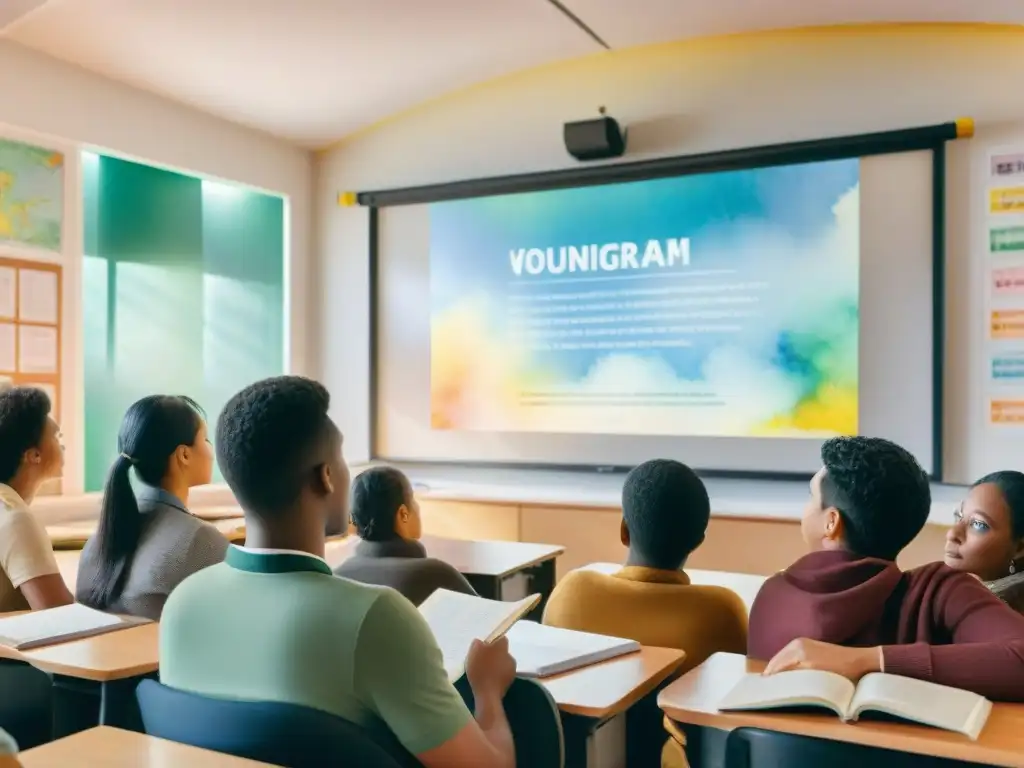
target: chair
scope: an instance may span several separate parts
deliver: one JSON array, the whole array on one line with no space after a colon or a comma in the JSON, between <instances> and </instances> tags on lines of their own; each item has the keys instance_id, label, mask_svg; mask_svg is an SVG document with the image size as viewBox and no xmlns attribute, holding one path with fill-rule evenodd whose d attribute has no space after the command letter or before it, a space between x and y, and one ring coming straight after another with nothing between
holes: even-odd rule
<instances>
[{"instance_id":1,"label":"chair","mask_svg":"<svg viewBox=\"0 0 1024 768\"><path fill-rule=\"evenodd\" d=\"M146 733L153 736L210 750L290 768L320 768L325 765L352 768L375 766L382 768L401 768L405 761L394 756L377 743L360 727L343 719L315 709L287 703L225 700L198 695L170 688L152 679L141 681L136 692Z\"/></svg>"},{"instance_id":2,"label":"chair","mask_svg":"<svg viewBox=\"0 0 1024 768\"><path fill-rule=\"evenodd\" d=\"M503 699L504 708L511 730L515 747L517 768L563 768L565 760L565 748L560 714L556 703L546 688L535 681L516 677ZM454 685L472 712L474 708L474 698L467 679L464 674Z\"/></svg>"},{"instance_id":3,"label":"chair","mask_svg":"<svg viewBox=\"0 0 1024 768\"><path fill-rule=\"evenodd\" d=\"M25 663L0 659L0 729L5 731L25 750L48 742L52 738L53 704L52 681L48 675Z\"/></svg>"},{"instance_id":4,"label":"chair","mask_svg":"<svg viewBox=\"0 0 1024 768\"><path fill-rule=\"evenodd\" d=\"M801 766L827 766L831 768L949 768L971 768L973 764L925 755L916 755L866 746L750 728L737 728L728 734L725 747L725 768L797 768Z\"/></svg>"}]
</instances>

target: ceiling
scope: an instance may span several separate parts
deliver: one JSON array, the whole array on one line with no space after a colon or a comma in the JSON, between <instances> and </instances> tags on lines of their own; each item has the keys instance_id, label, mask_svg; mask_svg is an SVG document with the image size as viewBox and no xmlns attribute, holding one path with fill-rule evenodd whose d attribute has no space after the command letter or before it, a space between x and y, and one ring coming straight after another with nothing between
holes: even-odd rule
<instances>
[{"instance_id":1,"label":"ceiling","mask_svg":"<svg viewBox=\"0 0 1024 768\"><path fill-rule=\"evenodd\" d=\"M120 81L311 148L320 147L390 115L460 88L521 70L604 50L720 34L806 26L878 22L979 22L1024 24L1024 0L560 0L185 0L0 0L0 37Z\"/></svg>"}]
</instances>

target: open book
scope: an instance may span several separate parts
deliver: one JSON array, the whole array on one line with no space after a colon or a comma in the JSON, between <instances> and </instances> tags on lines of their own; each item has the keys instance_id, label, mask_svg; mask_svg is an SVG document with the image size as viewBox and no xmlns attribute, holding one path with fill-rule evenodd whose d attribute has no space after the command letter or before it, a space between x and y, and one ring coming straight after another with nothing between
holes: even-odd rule
<instances>
[{"instance_id":1,"label":"open book","mask_svg":"<svg viewBox=\"0 0 1024 768\"><path fill-rule=\"evenodd\" d=\"M539 603L541 597L538 593L516 602L496 601L437 588L418 608L433 632L443 655L445 668L451 681L457 680L465 672L465 660L474 639L492 642L506 633L513 624L528 613Z\"/></svg>"},{"instance_id":2,"label":"open book","mask_svg":"<svg viewBox=\"0 0 1024 768\"><path fill-rule=\"evenodd\" d=\"M33 611L0 620L0 645L23 651L111 632L149 622L148 619L130 617L126 618L106 613L76 603L55 608Z\"/></svg>"},{"instance_id":3,"label":"open book","mask_svg":"<svg viewBox=\"0 0 1024 768\"><path fill-rule=\"evenodd\" d=\"M864 712L873 711L966 735L975 741L986 723L992 707L991 702L981 696L965 691L898 675L875 673L863 677L857 685L835 673L811 670L793 670L769 676L748 674L718 703L719 710L758 710L813 706L831 709L844 721L855 721Z\"/></svg>"},{"instance_id":4,"label":"open book","mask_svg":"<svg viewBox=\"0 0 1024 768\"><path fill-rule=\"evenodd\" d=\"M519 621L508 632L510 651L517 663L517 674L523 677L542 678L603 661L640 650L640 643L631 640L547 626L531 621Z\"/></svg>"}]
</instances>

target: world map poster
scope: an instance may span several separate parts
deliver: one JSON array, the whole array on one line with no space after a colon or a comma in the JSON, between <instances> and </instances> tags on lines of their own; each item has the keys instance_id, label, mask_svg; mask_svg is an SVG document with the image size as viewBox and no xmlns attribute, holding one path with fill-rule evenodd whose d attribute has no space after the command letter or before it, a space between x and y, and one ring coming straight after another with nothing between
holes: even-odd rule
<instances>
[{"instance_id":1,"label":"world map poster","mask_svg":"<svg viewBox=\"0 0 1024 768\"><path fill-rule=\"evenodd\" d=\"M64 187L64 154L52 150L16 141L0 139L0 244L9 243L57 251L61 249Z\"/></svg>"}]
</instances>

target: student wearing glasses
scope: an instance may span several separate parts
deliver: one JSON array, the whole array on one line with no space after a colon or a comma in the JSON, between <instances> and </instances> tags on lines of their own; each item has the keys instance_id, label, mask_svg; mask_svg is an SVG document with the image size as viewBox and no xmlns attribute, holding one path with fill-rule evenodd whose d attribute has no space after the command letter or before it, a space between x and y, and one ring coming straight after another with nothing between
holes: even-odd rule
<instances>
[{"instance_id":1,"label":"student wearing glasses","mask_svg":"<svg viewBox=\"0 0 1024 768\"><path fill-rule=\"evenodd\" d=\"M974 483L962 504L954 513L953 525L947 533L944 557L945 564L955 570L973 574L983 581L993 593L1018 612L1024 613L1024 473L1009 470L990 473Z\"/></svg>"},{"instance_id":2,"label":"student wearing glasses","mask_svg":"<svg viewBox=\"0 0 1024 768\"><path fill-rule=\"evenodd\" d=\"M869 673L882 671L968 690L996 701L1024 701L1024 617L1003 603L973 575L938 562L903 572L895 562L899 554L922 530L932 508L928 476L908 451L882 438L844 437L827 440L821 450L823 466L813 479L800 528L811 552L765 582L750 611L748 656L768 661L766 675L791 669L819 669L835 672L855 681Z\"/></svg>"}]
</instances>

